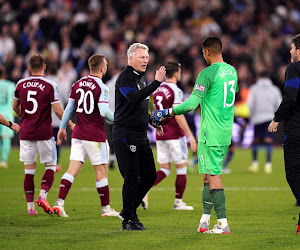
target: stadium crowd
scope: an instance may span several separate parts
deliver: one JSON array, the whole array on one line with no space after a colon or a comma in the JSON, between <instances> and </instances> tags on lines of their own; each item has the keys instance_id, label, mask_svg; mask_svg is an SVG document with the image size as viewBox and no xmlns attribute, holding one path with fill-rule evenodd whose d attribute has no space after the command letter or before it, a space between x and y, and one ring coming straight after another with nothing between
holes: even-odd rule
<instances>
[{"instance_id":1,"label":"stadium crowd","mask_svg":"<svg viewBox=\"0 0 300 250\"><path fill-rule=\"evenodd\" d=\"M48 67L55 64L58 69L58 74L61 96L68 95L72 84L78 77L88 74L87 60L92 54L101 53L107 58L109 67L104 83L113 76L116 69L122 69L127 65L126 51L129 45L135 42L142 42L150 47L150 60L145 78L149 84L153 80L154 72L162 63L172 60L180 62L182 66L181 88L186 90L193 85L198 74L206 65L202 56L201 45L204 38L210 35L216 35L220 37L223 43L224 60L235 67L238 72L240 85L248 86L255 82L255 75L262 67L268 70L274 83L283 89L284 79L282 75L286 66L290 61L289 49L291 37L300 30L300 0L272 0L268 1L248 0L213 0L209 1L177 0L145 0L141 1L125 0L112 1L106 0L28 0L24 1L14 0L8 1L0 0L0 49L1 65L5 66L8 79L15 82L29 74L26 67L29 59L33 54L40 54L46 59Z\"/></svg>"}]
</instances>

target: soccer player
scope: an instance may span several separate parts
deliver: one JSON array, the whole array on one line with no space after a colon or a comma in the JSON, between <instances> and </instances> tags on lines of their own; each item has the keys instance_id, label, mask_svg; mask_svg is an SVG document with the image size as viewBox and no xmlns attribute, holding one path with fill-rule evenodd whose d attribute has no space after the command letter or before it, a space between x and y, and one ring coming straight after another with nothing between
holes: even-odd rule
<instances>
[{"instance_id":1,"label":"soccer player","mask_svg":"<svg viewBox=\"0 0 300 250\"><path fill-rule=\"evenodd\" d=\"M187 206L182 200L183 194L185 190L187 178L186 180L187 167L186 164L188 153L187 142L185 136L186 134L189 139L192 151L196 153L197 147L197 143L188 125L184 115L179 115L172 118L164 120L162 127L163 127L164 135L156 135L157 159L160 165L160 170L156 171L157 177L153 186L155 186L171 173L171 167L172 161L175 163L177 175L175 185L175 199L173 209L176 210L193 210L193 206ZM182 103L183 95L182 91L176 86L181 77L181 67L179 63L169 62L165 65L166 69L166 81L161 84L153 94L155 109L160 110L177 106Z\"/></svg>"},{"instance_id":2,"label":"soccer player","mask_svg":"<svg viewBox=\"0 0 300 250\"><path fill-rule=\"evenodd\" d=\"M13 123L7 119L0 113L0 124L2 124L6 126L17 133L18 133L20 128L18 124L17 123Z\"/></svg>"},{"instance_id":3,"label":"soccer player","mask_svg":"<svg viewBox=\"0 0 300 250\"><path fill-rule=\"evenodd\" d=\"M20 161L24 162L25 172L24 187L28 210L28 215L37 215L33 201L34 197L34 177L36 170L36 162L37 154L40 153L40 162L45 164L45 172L41 182L41 188L40 193L36 201L37 205L43 208L46 213L52 214L53 210L49 205L47 199L47 195L53 183L57 157L51 123L52 122L51 113L51 106L56 114L61 120L64 111L60 105L59 100L56 83L43 77L46 67L45 61L41 55L33 55L30 59L28 68L32 76L19 80L16 87L13 104L13 108L17 115L21 117L20 134ZM69 126L72 127L73 123L69 120Z\"/></svg>"},{"instance_id":4,"label":"soccer player","mask_svg":"<svg viewBox=\"0 0 300 250\"><path fill-rule=\"evenodd\" d=\"M183 103L173 108L156 111L153 116L153 120L158 124L165 118L183 114L196 108L201 103L201 117L198 141L198 146L199 172L203 174L204 186L202 196L203 208L203 212L197 232L202 232L216 234L229 234L230 230L227 222L224 190L222 184L222 162L231 141L234 114L233 109L236 94L238 91L238 79L236 69L223 61L222 52L222 44L219 38L215 37L207 37L202 45L203 56L209 66L198 74L193 91L189 99ZM211 214L213 206L217 216L217 224L213 229L208 230Z\"/></svg>"},{"instance_id":5,"label":"soccer player","mask_svg":"<svg viewBox=\"0 0 300 250\"><path fill-rule=\"evenodd\" d=\"M112 134L112 138L115 151L120 172L124 180L122 193L123 201L123 209L120 215L123 219L122 226L122 230L143 230L144 226L139 220L136 213L136 209L141 203L143 198L152 186L156 179L156 173L155 164L151 147L147 135L147 131L148 123L153 124L148 111L149 97L159 86L163 80L165 75L165 67L161 66L156 72L155 79L150 85L146 86L143 77L149 61L149 50L146 45L139 43L134 43L128 48L127 53L128 65L121 73L118 78L116 83L115 96L116 104ZM159 134L162 130L162 126L158 126Z\"/></svg>"},{"instance_id":6,"label":"soccer player","mask_svg":"<svg viewBox=\"0 0 300 250\"><path fill-rule=\"evenodd\" d=\"M5 79L5 70L2 66L0 69L0 113L4 115L8 120L13 122L14 120L14 115L12 107L15 85L14 83ZM7 162L9 155L11 147L11 140L14 135L13 131L9 127L1 126L0 129L0 168L6 168L8 167Z\"/></svg>"},{"instance_id":7,"label":"soccer player","mask_svg":"<svg viewBox=\"0 0 300 250\"><path fill-rule=\"evenodd\" d=\"M102 78L105 74L107 70L107 61L103 55L97 54L89 58L88 63L90 71L90 75L82 78L73 84L67 106L61 122L59 131L57 137L60 146L62 139L66 139L66 124L74 108L76 108L77 122L72 134L70 161L68 170L64 174L61 179L59 194L56 202L53 208L54 212L60 217L69 217L64 210L64 202L74 180L79 173L88 156L96 172L96 185L97 191L100 197L102 208L101 216L117 216L120 214L109 206L109 189L107 176L108 168L108 157L109 149L104 129L104 118L113 122L113 114L108 108L109 92L107 86L102 82Z\"/></svg>"},{"instance_id":8,"label":"soccer player","mask_svg":"<svg viewBox=\"0 0 300 250\"><path fill-rule=\"evenodd\" d=\"M251 165L247 170L251 173L257 173L259 170L259 166L257 158L258 148L259 144L264 143L266 150L266 162L264 168L266 174L272 174L272 165L271 161L272 151L273 134L268 131L268 124L272 121L274 113L279 106L282 98L279 88L275 86L269 77L266 70L262 70L259 74L259 78L255 84L251 86L248 100L248 104L250 112L250 121L254 126L254 137L252 145L252 153L253 161Z\"/></svg>"},{"instance_id":9,"label":"soccer player","mask_svg":"<svg viewBox=\"0 0 300 250\"><path fill-rule=\"evenodd\" d=\"M285 168L287 181L298 203L300 203L300 90L299 92L300 84L300 34L298 34L293 37L290 51L291 57L291 64L287 66L285 74L285 85L282 102L276 112L272 122L268 125L268 131L273 133L277 131L279 123L283 120L283 144ZM297 230L297 234L300 235L300 212L299 217Z\"/></svg>"}]
</instances>

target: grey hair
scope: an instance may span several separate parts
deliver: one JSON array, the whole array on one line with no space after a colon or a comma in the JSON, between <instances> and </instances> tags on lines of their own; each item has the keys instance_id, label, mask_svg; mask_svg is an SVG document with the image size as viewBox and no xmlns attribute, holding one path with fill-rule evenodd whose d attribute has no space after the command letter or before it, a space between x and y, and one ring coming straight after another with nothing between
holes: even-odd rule
<instances>
[{"instance_id":1,"label":"grey hair","mask_svg":"<svg viewBox=\"0 0 300 250\"><path fill-rule=\"evenodd\" d=\"M147 50L147 53L149 50L148 46L144 45L146 44L138 43L134 43L128 48L127 53L128 64L130 63L129 60L130 57L133 56L138 48Z\"/></svg>"}]
</instances>

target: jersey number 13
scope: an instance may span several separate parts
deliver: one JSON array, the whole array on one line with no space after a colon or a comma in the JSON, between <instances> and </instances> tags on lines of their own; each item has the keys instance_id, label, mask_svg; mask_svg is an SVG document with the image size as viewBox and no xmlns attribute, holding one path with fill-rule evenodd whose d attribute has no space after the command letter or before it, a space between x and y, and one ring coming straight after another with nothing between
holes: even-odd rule
<instances>
[{"instance_id":1,"label":"jersey number 13","mask_svg":"<svg viewBox=\"0 0 300 250\"><path fill-rule=\"evenodd\" d=\"M230 107L234 104L235 100L235 90L234 88L235 80L230 80L232 81L224 82L224 98L223 107L225 108ZM228 104L227 101L227 97L230 95L232 95L232 102ZM228 92L228 86L230 86L229 93Z\"/></svg>"}]
</instances>

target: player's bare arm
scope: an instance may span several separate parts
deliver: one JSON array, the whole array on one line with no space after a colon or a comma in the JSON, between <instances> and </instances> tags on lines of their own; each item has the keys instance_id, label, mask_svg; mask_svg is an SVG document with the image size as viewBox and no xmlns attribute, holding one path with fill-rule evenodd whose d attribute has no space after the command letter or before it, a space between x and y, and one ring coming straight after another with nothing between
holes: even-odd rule
<instances>
[{"instance_id":1,"label":"player's bare arm","mask_svg":"<svg viewBox=\"0 0 300 250\"><path fill-rule=\"evenodd\" d=\"M190 147L193 152L196 152L197 150L197 144L196 140L193 135L188 125L185 117L183 116L185 115L177 115L179 116L175 116L175 118L177 122L180 127L185 133L188 137L190 142Z\"/></svg>"},{"instance_id":2,"label":"player's bare arm","mask_svg":"<svg viewBox=\"0 0 300 250\"><path fill-rule=\"evenodd\" d=\"M15 99L14 98L13 105L13 109L19 118L20 117L22 116L21 108L19 100Z\"/></svg>"},{"instance_id":3,"label":"player's bare arm","mask_svg":"<svg viewBox=\"0 0 300 250\"><path fill-rule=\"evenodd\" d=\"M14 123L13 123L5 118L1 113L0 116L0 123L8 127L17 133L18 133L20 128L18 124Z\"/></svg>"},{"instance_id":4,"label":"player's bare arm","mask_svg":"<svg viewBox=\"0 0 300 250\"><path fill-rule=\"evenodd\" d=\"M19 132L20 128L20 126L16 123L12 123L12 124L10 128L17 133Z\"/></svg>"},{"instance_id":5,"label":"player's bare arm","mask_svg":"<svg viewBox=\"0 0 300 250\"><path fill-rule=\"evenodd\" d=\"M61 120L63 115L64 111L59 102L52 104L52 107L55 113L60 120ZM74 129L75 125L70 119L67 124L68 124L69 128L72 130Z\"/></svg>"}]
</instances>

